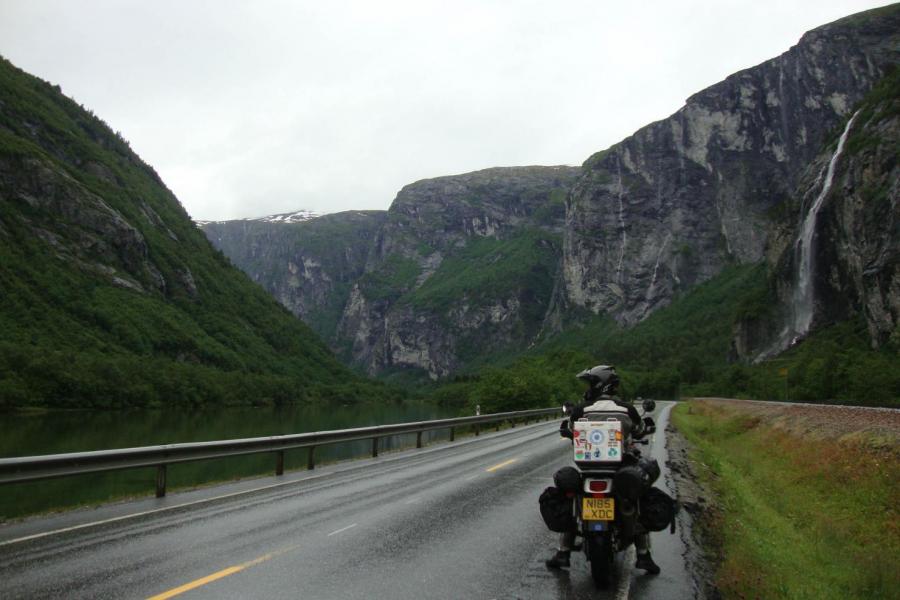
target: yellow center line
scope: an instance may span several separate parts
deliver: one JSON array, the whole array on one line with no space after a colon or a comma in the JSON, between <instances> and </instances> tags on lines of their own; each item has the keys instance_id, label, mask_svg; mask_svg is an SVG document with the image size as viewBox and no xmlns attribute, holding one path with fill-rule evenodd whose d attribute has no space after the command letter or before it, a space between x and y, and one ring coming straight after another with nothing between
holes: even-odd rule
<instances>
[{"instance_id":1,"label":"yellow center line","mask_svg":"<svg viewBox=\"0 0 900 600\"><path fill-rule=\"evenodd\" d=\"M242 564L230 567L159 594L148 598L147 600L166 600L215 581L239 572L247 568L261 563L268 560L293 548L294 547L267 554Z\"/></svg>"},{"instance_id":2,"label":"yellow center line","mask_svg":"<svg viewBox=\"0 0 900 600\"><path fill-rule=\"evenodd\" d=\"M487 472L493 472L511 464L517 462L517 459L511 459L486 469Z\"/></svg>"}]
</instances>

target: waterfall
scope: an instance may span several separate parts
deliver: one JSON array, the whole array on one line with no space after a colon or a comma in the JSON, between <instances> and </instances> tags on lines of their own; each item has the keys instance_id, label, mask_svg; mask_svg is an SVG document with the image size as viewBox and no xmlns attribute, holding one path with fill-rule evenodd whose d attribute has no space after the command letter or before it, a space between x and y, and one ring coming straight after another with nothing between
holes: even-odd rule
<instances>
[{"instance_id":1,"label":"waterfall","mask_svg":"<svg viewBox=\"0 0 900 600\"><path fill-rule=\"evenodd\" d=\"M803 221L795 245L796 281L793 294L791 330L793 338L801 337L808 333L814 315L814 252L813 243L815 235L817 216L832 185L835 168L842 151L857 112L848 121L828 165L827 172L821 189Z\"/></svg>"}]
</instances>

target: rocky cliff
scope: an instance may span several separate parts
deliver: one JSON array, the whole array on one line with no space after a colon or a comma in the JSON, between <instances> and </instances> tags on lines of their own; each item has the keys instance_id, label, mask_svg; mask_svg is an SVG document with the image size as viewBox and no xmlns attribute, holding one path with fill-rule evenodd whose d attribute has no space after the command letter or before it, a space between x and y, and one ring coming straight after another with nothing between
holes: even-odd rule
<instances>
[{"instance_id":1,"label":"rocky cliff","mask_svg":"<svg viewBox=\"0 0 900 600\"><path fill-rule=\"evenodd\" d=\"M793 197L775 217L769 230L768 260L771 276L769 305L758 314L741 320L736 326L735 349L738 356L752 361L767 358L803 339L809 331L859 315L865 322L874 347L900 339L900 228L898 224L900 127L900 70L894 68L866 97L841 126L841 137L834 136L804 171Z\"/></svg>"},{"instance_id":2,"label":"rocky cliff","mask_svg":"<svg viewBox=\"0 0 900 600\"><path fill-rule=\"evenodd\" d=\"M836 171L836 193L826 199L821 211L820 243L816 252L814 279L817 283L814 298L820 298L820 312L813 312L813 325L838 321L857 311L865 318L874 346L883 345L891 339L900 343L900 207L900 71L896 70L882 83L860 108L852 128L848 132L844 162L838 164Z\"/></svg>"},{"instance_id":3,"label":"rocky cliff","mask_svg":"<svg viewBox=\"0 0 900 600\"><path fill-rule=\"evenodd\" d=\"M301 318L326 340L337 346L336 330L352 285L363 275L375 237L386 219L386 211L350 211L303 219L270 217L255 219L201 223L208 238L240 268L294 314Z\"/></svg>"},{"instance_id":4,"label":"rocky cliff","mask_svg":"<svg viewBox=\"0 0 900 600\"><path fill-rule=\"evenodd\" d=\"M338 290L321 282L331 273L301 278L282 268L269 279L269 267L241 257L273 254L275 264L299 266L292 253L307 253L302 238L285 244L254 235L261 245L229 249L213 235L212 239L296 313L318 320L336 348L371 374L422 368L434 379L526 348L536 340L605 314L626 326L633 325L693 287L719 275L727 265L768 262L773 276L768 310L753 312L748 301L737 329L733 357L751 358L778 337L793 308L796 285L795 242L849 117L900 58L900 4L852 16L811 31L783 55L740 72L690 97L677 113L590 157L581 168L539 167L488 170L419 182L403 188L382 220L364 235L365 252L354 237L340 238L356 262ZM841 166L834 187L849 194L826 204L818 226L824 232L817 248L819 297L812 325L846 317L853 311L865 310L876 341L896 328L895 212L896 155L889 119L874 124L862 119L854 130L871 142L845 141L854 166ZM330 316L342 305L339 318L314 317L305 307L330 302ZM870 198L888 198L873 208Z\"/></svg>"},{"instance_id":5,"label":"rocky cliff","mask_svg":"<svg viewBox=\"0 0 900 600\"><path fill-rule=\"evenodd\" d=\"M572 167L499 168L421 181L402 188L388 211L351 212L328 215L293 225L269 219L202 224L205 233L233 262L325 337L347 360L373 373L420 370L435 378L448 375L455 368L511 346L527 346L537 334L551 298L560 256L565 214L564 198L581 169Z\"/></svg>"},{"instance_id":6,"label":"rocky cliff","mask_svg":"<svg viewBox=\"0 0 900 600\"><path fill-rule=\"evenodd\" d=\"M421 181L404 187L393 203L368 260L365 275L354 285L340 324L339 335L350 342L353 361L364 366L371 373L409 369L425 369L431 378L446 376L459 367L476 363L479 359L517 347L527 346L536 336L549 304L561 249L565 195L581 169L569 167L520 167L489 169L473 173Z\"/></svg>"},{"instance_id":7,"label":"rocky cliff","mask_svg":"<svg viewBox=\"0 0 900 600\"><path fill-rule=\"evenodd\" d=\"M640 321L656 308L670 302L674 294L718 273L729 262L747 263L762 260L767 248L772 213L790 201L803 173L835 130L898 57L899 10L894 6L849 17L806 33L799 43L781 56L735 74L688 99L687 104L669 118L647 126L620 143L587 159L584 175L575 185L567 206L561 305L609 313L625 325Z\"/></svg>"}]
</instances>

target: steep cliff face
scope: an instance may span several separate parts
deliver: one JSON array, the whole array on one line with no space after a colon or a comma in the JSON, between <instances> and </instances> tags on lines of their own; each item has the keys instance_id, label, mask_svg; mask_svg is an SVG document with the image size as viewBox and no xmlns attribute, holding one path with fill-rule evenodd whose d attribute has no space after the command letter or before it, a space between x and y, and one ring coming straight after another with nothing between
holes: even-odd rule
<instances>
[{"instance_id":1,"label":"steep cliff face","mask_svg":"<svg viewBox=\"0 0 900 600\"><path fill-rule=\"evenodd\" d=\"M897 337L900 320L900 225L898 221L900 130L900 71L893 69L873 90L843 125L841 138L831 140L805 170L792 200L770 228L770 245L767 257L772 275L772 306L760 315L740 321L736 331L736 349L740 357L756 360L771 356L803 338L811 330L859 315L865 320L873 346L878 347Z\"/></svg>"},{"instance_id":2,"label":"steep cliff face","mask_svg":"<svg viewBox=\"0 0 900 600\"><path fill-rule=\"evenodd\" d=\"M386 211L349 211L335 214L300 219L285 215L258 219L201 223L202 228L212 243L230 258L232 262L262 286L295 315L301 318L326 340L335 345L337 325L348 299L351 287L363 273L376 235L386 219Z\"/></svg>"},{"instance_id":3,"label":"steep cliff face","mask_svg":"<svg viewBox=\"0 0 900 600\"><path fill-rule=\"evenodd\" d=\"M30 156L25 154L8 154L0 157L0 189L10 194L9 199L18 203L25 211L22 220L29 225L33 234L46 243L58 259L72 263L85 270L108 278L113 285L141 292L150 290L165 293L176 281L168 282L149 258L148 244L140 230L130 224L122 214L67 173L65 169L47 158ZM153 226L159 226L174 236L151 207L144 205L141 209ZM182 270L183 277L175 279L193 279L186 265ZM7 237L9 232L0 219L0 235ZM11 210L5 216L10 220L15 219Z\"/></svg>"},{"instance_id":4,"label":"steep cliff face","mask_svg":"<svg viewBox=\"0 0 900 600\"><path fill-rule=\"evenodd\" d=\"M821 209L822 229L819 235L822 240L816 263L824 267L815 272L816 292L821 299L821 311L818 316L823 323L839 321L856 311L864 316L874 345L883 345L889 340L900 341L900 205L900 73L896 71L884 87L887 97L875 98L858 113L859 128L850 132L847 140L846 161L838 172L838 193Z\"/></svg>"},{"instance_id":5,"label":"steep cliff face","mask_svg":"<svg viewBox=\"0 0 900 600\"><path fill-rule=\"evenodd\" d=\"M373 373L414 370L435 378L450 374L455 368L514 345L527 346L537 334L550 301L559 263L565 217L565 196L581 169L574 167L506 167L421 181L403 187L387 212L352 212L328 215L290 226L272 219L202 224L205 233L231 260L327 339L345 359Z\"/></svg>"},{"instance_id":6,"label":"steep cliff face","mask_svg":"<svg viewBox=\"0 0 900 600\"><path fill-rule=\"evenodd\" d=\"M822 195L824 174L850 115L900 59L900 4L852 16L811 31L783 55L737 74L692 96L681 110L588 159L580 169L565 167L503 168L417 182L402 189L388 212L371 220L358 235L333 236L347 255L337 275L334 261L308 251L306 240L318 218L292 240L278 241L271 233L241 231L233 245L206 226L214 242L293 311L309 320L346 358L374 374L417 368L435 379L524 348L542 338L603 313L630 327L671 302L675 296L719 275L729 265L768 262L772 275L766 299L755 285L736 325L732 358L754 358L777 339L794 337L781 331L796 306L797 238L816 195L828 196L816 223L807 230L815 232L816 296L810 326L845 318L854 311L865 312L874 340L884 340L896 331L896 145L892 120L870 114L891 115L896 92L881 92L879 109L864 109L848 135L846 154L834 177L834 191Z\"/></svg>"},{"instance_id":7,"label":"steep cliff face","mask_svg":"<svg viewBox=\"0 0 900 600\"><path fill-rule=\"evenodd\" d=\"M566 190L581 170L569 167L499 168L417 182L402 189L389 210L387 220L378 235L363 276L353 288L340 325L340 335L351 342L352 359L372 373L410 369L424 369L432 379L450 374L454 369L514 345L527 345L539 331L541 319L549 304L560 252Z\"/></svg>"},{"instance_id":8,"label":"steep cliff face","mask_svg":"<svg viewBox=\"0 0 900 600\"><path fill-rule=\"evenodd\" d=\"M806 166L815 158L829 135L898 58L900 13L895 6L846 18L807 33L797 45L779 57L738 73L690 98L684 107L667 119L649 125L621 143L591 157L584 165L585 173L573 188L567 209L561 305L609 313L622 323L633 324L670 301L674 293L710 278L730 262L749 263L764 258L772 212L789 201Z\"/></svg>"}]
</instances>

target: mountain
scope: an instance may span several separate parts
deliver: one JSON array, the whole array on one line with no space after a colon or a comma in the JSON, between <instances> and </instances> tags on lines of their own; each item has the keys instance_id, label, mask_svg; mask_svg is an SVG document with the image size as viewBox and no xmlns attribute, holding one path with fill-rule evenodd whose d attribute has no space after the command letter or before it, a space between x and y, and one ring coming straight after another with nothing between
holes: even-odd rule
<instances>
[{"instance_id":1,"label":"mountain","mask_svg":"<svg viewBox=\"0 0 900 600\"><path fill-rule=\"evenodd\" d=\"M566 193L581 169L573 167L519 167L499 168L420 181L402 188L388 211L350 212L327 215L299 224L235 221L202 225L211 241L293 312L306 320L348 361L374 374L422 369L432 378L447 376L457 368L497 352L528 345L538 333L551 300L560 257Z\"/></svg>"},{"instance_id":2,"label":"mountain","mask_svg":"<svg viewBox=\"0 0 900 600\"><path fill-rule=\"evenodd\" d=\"M293 212L270 215L253 219L241 219L244 221L251 221L271 223L301 223L320 216L319 214L312 211L302 209ZM211 221L199 220L194 222L200 226L204 226L212 224L220 224L228 221Z\"/></svg>"},{"instance_id":3,"label":"mountain","mask_svg":"<svg viewBox=\"0 0 900 600\"><path fill-rule=\"evenodd\" d=\"M353 285L364 273L370 250L377 234L386 219L386 211L350 211L301 220L267 218L199 223L211 242L229 257L233 263L269 292L284 306L307 323L322 337L337 346L337 326Z\"/></svg>"},{"instance_id":4,"label":"mountain","mask_svg":"<svg viewBox=\"0 0 900 600\"><path fill-rule=\"evenodd\" d=\"M840 131L807 166L793 196L771 224L766 260L772 275L766 300L757 313L748 315L739 322L735 338L735 352L740 358L761 361L802 340L810 331L844 321L856 315L863 319L873 348L900 343L900 224L898 214L900 171L900 69L892 69L841 124Z\"/></svg>"},{"instance_id":5,"label":"mountain","mask_svg":"<svg viewBox=\"0 0 900 600\"><path fill-rule=\"evenodd\" d=\"M359 279L339 279L345 285L331 299L328 319L306 313L344 359L378 375L420 369L433 379L473 371L485 364L502 364L530 348L557 347L553 339L581 339L576 330L593 331L597 340L615 332L616 342L597 350L649 369L652 362L613 349L633 347L623 339L633 334L642 340L651 327L631 329L708 282L722 304L721 289L736 294L718 314L714 333L720 360L755 360L781 351L810 331L793 332L792 315L806 310L812 329L863 316L876 347L895 334L897 318L896 233L896 149L891 120L871 117L890 113L895 92L882 88L900 58L900 4L850 16L811 31L783 55L742 71L690 97L680 110L587 159L581 168L541 167L494 169L414 183L401 191L380 223L361 238L332 238L358 260ZM838 165L831 194L853 192L815 206L848 120L859 110L856 123L847 134L845 162ZM677 349L694 364L711 356L691 353L680 340L653 334L663 347L639 346L665 364L678 364ZM287 266L293 254L307 252L299 225L292 242L273 246L272 259ZM272 270L267 264L246 267L255 279ZM234 259L251 251L222 245L212 240ZM873 95L881 95L880 108L860 109ZM280 299L285 282L264 283ZM816 240L805 254L797 255L802 239ZM299 282L298 293L315 296L314 288ZM267 253L257 235L253 254ZM241 229L239 222L221 226Z\"/></svg>"},{"instance_id":6,"label":"mountain","mask_svg":"<svg viewBox=\"0 0 900 600\"><path fill-rule=\"evenodd\" d=\"M365 383L342 366L310 329L252 282L208 242L158 175L131 150L127 142L101 120L62 94L60 88L22 72L5 60L0 60L0 293L0 406L104 407L290 402L339 397L345 400L356 398ZM371 385L368 395L377 394L378 385Z\"/></svg>"},{"instance_id":7,"label":"mountain","mask_svg":"<svg viewBox=\"0 0 900 600\"><path fill-rule=\"evenodd\" d=\"M668 118L645 127L627 139L589 158L569 200L564 251L562 304L610 314L625 325L639 322L655 309L672 301L673 295L711 278L731 262L746 264L760 261L766 256L773 213L787 209L803 174L850 112L900 58L900 6L896 5L846 18L806 33L797 45L778 57L737 73L689 98L685 106Z\"/></svg>"}]
</instances>

